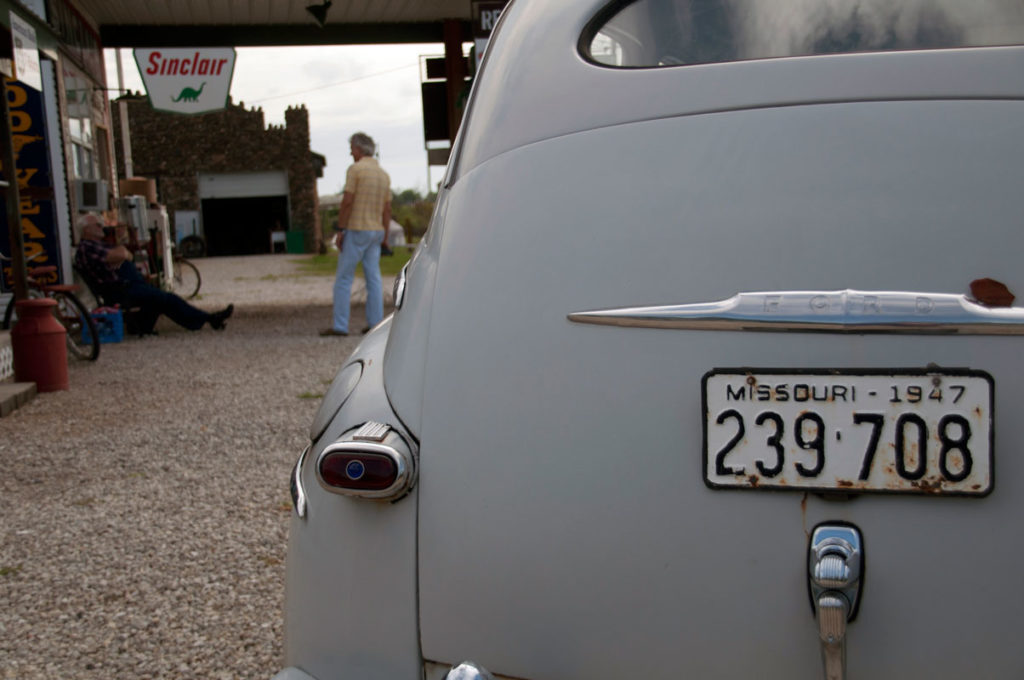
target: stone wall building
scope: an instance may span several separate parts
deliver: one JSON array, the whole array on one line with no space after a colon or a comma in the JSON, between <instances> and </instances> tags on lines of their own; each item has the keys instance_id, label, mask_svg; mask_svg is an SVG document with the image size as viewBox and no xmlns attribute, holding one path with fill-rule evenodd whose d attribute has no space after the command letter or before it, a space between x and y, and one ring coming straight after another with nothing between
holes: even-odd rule
<instances>
[{"instance_id":1,"label":"stone wall building","mask_svg":"<svg viewBox=\"0 0 1024 680\"><path fill-rule=\"evenodd\" d=\"M266 254L279 248L310 253L321 241L316 181L326 163L325 157L310 151L309 114L304 105L286 109L284 126L265 126L262 109L247 110L242 103L235 105L229 100L225 110L189 116L154 110L144 95L126 95L111 105L119 177L125 177L124 156L120 131L121 102L125 101L129 126L133 176L156 180L158 202L165 206L177 241L193 233L204 237L208 255Z\"/></svg>"}]
</instances>

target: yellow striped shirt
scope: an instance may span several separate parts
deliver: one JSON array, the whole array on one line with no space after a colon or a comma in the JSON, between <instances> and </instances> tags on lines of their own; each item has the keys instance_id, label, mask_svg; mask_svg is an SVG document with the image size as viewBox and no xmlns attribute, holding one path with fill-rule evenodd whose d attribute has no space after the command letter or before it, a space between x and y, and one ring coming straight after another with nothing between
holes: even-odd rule
<instances>
[{"instance_id":1,"label":"yellow striped shirt","mask_svg":"<svg viewBox=\"0 0 1024 680\"><path fill-rule=\"evenodd\" d=\"M370 157L363 157L348 167L344 192L353 194L354 202L347 228L353 230L378 230L384 228L382 218L385 202L390 200L390 179L388 174L381 168L376 160Z\"/></svg>"}]
</instances>

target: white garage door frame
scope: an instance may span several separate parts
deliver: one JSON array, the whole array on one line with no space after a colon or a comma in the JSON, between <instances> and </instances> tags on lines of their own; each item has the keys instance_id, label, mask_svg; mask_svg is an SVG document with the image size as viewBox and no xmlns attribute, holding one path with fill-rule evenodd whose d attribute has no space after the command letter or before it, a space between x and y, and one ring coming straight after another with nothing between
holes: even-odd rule
<instances>
[{"instance_id":1,"label":"white garage door frame","mask_svg":"<svg viewBox=\"0 0 1024 680\"><path fill-rule=\"evenodd\" d=\"M208 199L282 196L289 197L288 171L276 171L247 172L235 173L199 173L198 178L199 200Z\"/></svg>"}]
</instances>

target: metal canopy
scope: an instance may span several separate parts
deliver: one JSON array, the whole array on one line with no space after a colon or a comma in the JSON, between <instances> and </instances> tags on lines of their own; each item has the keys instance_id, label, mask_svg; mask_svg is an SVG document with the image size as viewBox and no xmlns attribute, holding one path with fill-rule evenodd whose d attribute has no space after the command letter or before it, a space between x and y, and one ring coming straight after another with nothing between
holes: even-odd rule
<instances>
[{"instance_id":1,"label":"metal canopy","mask_svg":"<svg viewBox=\"0 0 1024 680\"><path fill-rule=\"evenodd\" d=\"M444 20L455 19L463 23L463 35L470 36L471 0L332 0L326 11L325 24L322 28L307 10L306 6L323 4L323 0L125 0L77 0L76 5L98 25L101 41L104 47L158 47L313 45L318 44L368 44L444 42Z\"/></svg>"}]
</instances>

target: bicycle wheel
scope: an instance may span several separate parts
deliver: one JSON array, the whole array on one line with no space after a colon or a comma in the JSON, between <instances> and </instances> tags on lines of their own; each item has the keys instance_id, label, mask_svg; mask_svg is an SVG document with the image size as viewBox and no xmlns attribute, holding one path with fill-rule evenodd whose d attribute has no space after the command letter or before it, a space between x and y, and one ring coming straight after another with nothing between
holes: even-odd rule
<instances>
[{"instance_id":1,"label":"bicycle wheel","mask_svg":"<svg viewBox=\"0 0 1024 680\"><path fill-rule=\"evenodd\" d=\"M184 298L189 299L193 298L198 294L201 284L201 276L196 266L187 260L179 258L174 260L173 264L174 268L174 274L172 282L172 288L175 293Z\"/></svg>"},{"instance_id":2,"label":"bicycle wheel","mask_svg":"<svg viewBox=\"0 0 1024 680\"><path fill-rule=\"evenodd\" d=\"M58 302L56 313L57 318L66 329L66 339L69 352L74 356L79 358L94 361L99 357L100 345L97 328L94 319L80 300L70 292L55 292L52 298Z\"/></svg>"},{"instance_id":3,"label":"bicycle wheel","mask_svg":"<svg viewBox=\"0 0 1024 680\"><path fill-rule=\"evenodd\" d=\"M2 323L2 330L10 330L15 320L16 322L15 303L15 298L12 296L5 310ZM34 289L29 289L28 294L28 298L39 298L43 297L42 293Z\"/></svg>"},{"instance_id":4,"label":"bicycle wheel","mask_svg":"<svg viewBox=\"0 0 1024 680\"><path fill-rule=\"evenodd\" d=\"M206 244L202 237L195 235L191 235L182 239L179 245L179 248L182 254L187 257L201 257L205 254Z\"/></svg>"}]
</instances>

